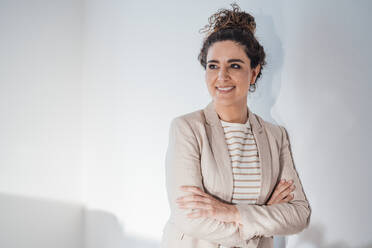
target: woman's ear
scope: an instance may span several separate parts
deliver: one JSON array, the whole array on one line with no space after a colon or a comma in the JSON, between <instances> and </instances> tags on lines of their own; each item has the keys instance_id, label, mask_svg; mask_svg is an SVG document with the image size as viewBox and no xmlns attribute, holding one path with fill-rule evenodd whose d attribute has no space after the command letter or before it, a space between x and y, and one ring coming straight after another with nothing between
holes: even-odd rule
<instances>
[{"instance_id":1,"label":"woman's ear","mask_svg":"<svg viewBox=\"0 0 372 248\"><path fill-rule=\"evenodd\" d=\"M260 64L258 65L252 70L253 74L252 72L252 77L251 84L254 84L259 73L261 69L261 65Z\"/></svg>"}]
</instances>

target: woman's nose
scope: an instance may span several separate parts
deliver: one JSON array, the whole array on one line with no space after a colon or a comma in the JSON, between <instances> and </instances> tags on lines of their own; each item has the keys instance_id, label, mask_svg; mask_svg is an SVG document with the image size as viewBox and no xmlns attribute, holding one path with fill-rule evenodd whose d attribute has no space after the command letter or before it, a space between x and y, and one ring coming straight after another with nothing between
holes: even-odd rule
<instances>
[{"instance_id":1,"label":"woman's nose","mask_svg":"<svg viewBox=\"0 0 372 248\"><path fill-rule=\"evenodd\" d=\"M223 81L227 79L228 79L229 76L228 73L227 69L223 67L222 66L218 73L218 79Z\"/></svg>"}]
</instances>

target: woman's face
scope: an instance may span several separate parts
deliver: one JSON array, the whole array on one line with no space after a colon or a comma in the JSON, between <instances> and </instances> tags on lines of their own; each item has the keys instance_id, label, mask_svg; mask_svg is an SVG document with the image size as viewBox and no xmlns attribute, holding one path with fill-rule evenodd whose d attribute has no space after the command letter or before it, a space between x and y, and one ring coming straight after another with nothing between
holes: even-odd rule
<instances>
[{"instance_id":1,"label":"woman's face","mask_svg":"<svg viewBox=\"0 0 372 248\"><path fill-rule=\"evenodd\" d=\"M216 104L221 104L226 106L235 104L239 105L242 104L246 105L247 96L250 84L255 82L255 80L259 72L260 66L258 66L254 69L251 69L250 65L250 61L245 52L243 46L233 41L228 40L226 41L220 41L213 44L207 51L206 80L208 90L213 99Z\"/></svg>"}]
</instances>

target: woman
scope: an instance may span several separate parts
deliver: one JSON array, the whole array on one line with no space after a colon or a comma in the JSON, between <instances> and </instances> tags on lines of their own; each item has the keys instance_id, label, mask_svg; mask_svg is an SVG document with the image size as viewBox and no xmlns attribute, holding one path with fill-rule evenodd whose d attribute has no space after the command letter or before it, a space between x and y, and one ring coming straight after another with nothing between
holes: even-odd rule
<instances>
[{"instance_id":1,"label":"woman","mask_svg":"<svg viewBox=\"0 0 372 248\"><path fill-rule=\"evenodd\" d=\"M206 82L212 101L203 109L174 118L171 123L166 161L166 184L171 215L164 229L161 247L273 247L273 235L286 235L298 233L309 225L311 211L292 160L289 141L285 128L265 121L247 108L247 99L248 91L253 92L266 60L264 50L254 36L256 25L254 19L250 14L240 11L239 6L232 4L233 10L220 10L209 18L209 23L206 27L207 34L198 59L206 71Z\"/></svg>"}]
</instances>

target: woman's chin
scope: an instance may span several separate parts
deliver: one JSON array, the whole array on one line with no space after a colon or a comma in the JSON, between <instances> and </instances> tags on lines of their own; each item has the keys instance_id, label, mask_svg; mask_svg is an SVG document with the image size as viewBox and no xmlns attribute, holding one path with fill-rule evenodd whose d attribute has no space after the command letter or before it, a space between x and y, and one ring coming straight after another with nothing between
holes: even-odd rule
<instances>
[{"instance_id":1,"label":"woman's chin","mask_svg":"<svg viewBox=\"0 0 372 248\"><path fill-rule=\"evenodd\" d=\"M219 105L228 106L235 104L237 103L236 99L232 98L219 97L215 97L214 99L214 103Z\"/></svg>"}]
</instances>

